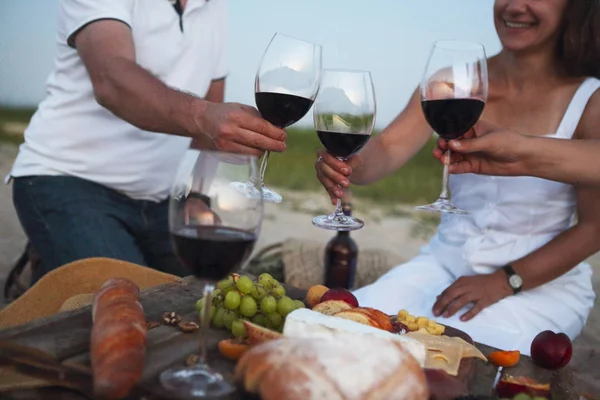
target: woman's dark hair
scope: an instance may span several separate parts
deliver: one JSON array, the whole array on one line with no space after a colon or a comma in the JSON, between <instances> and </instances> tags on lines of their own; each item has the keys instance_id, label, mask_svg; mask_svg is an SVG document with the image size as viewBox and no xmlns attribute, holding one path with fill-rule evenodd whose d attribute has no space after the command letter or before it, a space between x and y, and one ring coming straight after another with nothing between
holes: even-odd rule
<instances>
[{"instance_id":1,"label":"woman's dark hair","mask_svg":"<svg viewBox=\"0 0 600 400\"><path fill-rule=\"evenodd\" d=\"M557 45L557 54L560 62L568 75L573 76L592 76L600 78L600 0L567 0L563 24Z\"/></svg>"}]
</instances>

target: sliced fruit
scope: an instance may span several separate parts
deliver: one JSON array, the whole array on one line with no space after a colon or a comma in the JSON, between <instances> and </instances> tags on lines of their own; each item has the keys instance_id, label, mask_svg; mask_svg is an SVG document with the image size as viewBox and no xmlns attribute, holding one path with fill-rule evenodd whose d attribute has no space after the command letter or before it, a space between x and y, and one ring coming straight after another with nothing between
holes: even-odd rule
<instances>
[{"instance_id":1,"label":"sliced fruit","mask_svg":"<svg viewBox=\"0 0 600 400\"><path fill-rule=\"evenodd\" d=\"M331 300L329 301L325 301L312 308L313 311L319 312L326 315L333 315L339 312L353 309L353 307L344 301L338 300Z\"/></svg>"},{"instance_id":2,"label":"sliced fruit","mask_svg":"<svg viewBox=\"0 0 600 400\"><path fill-rule=\"evenodd\" d=\"M218 348L221 354L227 358L234 360L238 360L245 352L251 348L251 345L242 339L225 339L218 342Z\"/></svg>"},{"instance_id":3,"label":"sliced fruit","mask_svg":"<svg viewBox=\"0 0 600 400\"><path fill-rule=\"evenodd\" d=\"M350 320L366 325L378 328L380 328L380 326L375 319L370 316L367 312L362 312L359 310L352 309L352 310L343 311L333 315L336 317L342 318Z\"/></svg>"},{"instance_id":4,"label":"sliced fruit","mask_svg":"<svg viewBox=\"0 0 600 400\"><path fill-rule=\"evenodd\" d=\"M352 310L354 311L359 311L368 314L371 318L375 320L381 329L391 332L392 330L392 325L390 319L388 315L378 310L373 308L363 307L359 307Z\"/></svg>"},{"instance_id":5,"label":"sliced fruit","mask_svg":"<svg viewBox=\"0 0 600 400\"><path fill-rule=\"evenodd\" d=\"M248 321L243 321L246 332L247 338L247 343L254 345L258 344L272 340L281 338L283 336L281 333L271 330Z\"/></svg>"},{"instance_id":6,"label":"sliced fruit","mask_svg":"<svg viewBox=\"0 0 600 400\"><path fill-rule=\"evenodd\" d=\"M514 377L506 375L498 381L495 390L498 396L502 398L513 398L519 394L524 393L530 396L538 396L548 398L550 397L550 383L540 383L529 377Z\"/></svg>"},{"instance_id":7,"label":"sliced fruit","mask_svg":"<svg viewBox=\"0 0 600 400\"><path fill-rule=\"evenodd\" d=\"M520 358L520 351L496 351L489 354L487 358L492 363L498 366L505 367L510 367L514 366L519 362Z\"/></svg>"},{"instance_id":8,"label":"sliced fruit","mask_svg":"<svg viewBox=\"0 0 600 400\"><path fill-rule=\"evenodd\" d=\"M321 297L322 299L323 294L329 290L329 288L323 285L315 285L310 287L307 293L306 298L306 303L310 308L314 307L321 302Z\"/></svg>"}]
</instances>

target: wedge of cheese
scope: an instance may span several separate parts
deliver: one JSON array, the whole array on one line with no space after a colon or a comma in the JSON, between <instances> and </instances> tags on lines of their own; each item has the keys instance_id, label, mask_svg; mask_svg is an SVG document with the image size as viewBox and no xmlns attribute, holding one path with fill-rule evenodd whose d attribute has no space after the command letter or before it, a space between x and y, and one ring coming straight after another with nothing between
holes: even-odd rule
<instances>
[{"instance_id":1,"label":"wedge of cheese","mask_svg":"<svg viewBox=\"0 0 600 400\"><path fill-rule=\"evenodd\" d=\"M424 345L427 349L424 367L431 369L439 369L445 371L448 375L457 376L462 358L470 358L474 357L487 361L486 357L474 346L460 338L455 337L431 335L425 332L411 332L404 335L416 340Z\"/></svg>"},{"instance_id":2,"label":"wedge of cheese","mask_svg":"<svg viewBox=\"0 0 600 400\"><path fill-rule=\"evenodd\" d=\"M384 330L366 325L353 321L333 316L329 316L307 309L298 309L287 315L283 331L284 336L301 338L312 337L329 338L335 335L335 331L342 331L349 332L361 335L372 335L387 338L401 342L403 346L417 361L422 368L425 364L426 356L426 349L425 345L417 340L410 338L405 335L394 334Z\"/></svg>"}]
</instances>

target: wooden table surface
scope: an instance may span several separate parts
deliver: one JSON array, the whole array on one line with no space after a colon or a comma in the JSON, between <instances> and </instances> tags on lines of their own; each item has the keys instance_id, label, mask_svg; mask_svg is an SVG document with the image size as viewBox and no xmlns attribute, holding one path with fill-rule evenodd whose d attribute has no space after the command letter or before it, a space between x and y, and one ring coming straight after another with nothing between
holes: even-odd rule
<instances>
[{"instance_id":1,"label":"wooden table surface","mask_svg":"<svg viewBox=\"0 0 600 400\"><path fill-rule=\"evenodd\" d=\"M89 366L89 343L92 323L89 306L84 308L59 314L0 332L0 340L19 344L42 350L62 362L66 361ZM146 367L139 386L140 390L133 398L138 398L142 395L147 399L170 398L169 394L161 388L157 378L161 371L173 365L183 365L187 356L197 351L199 333L184 333L175 327L160 326L149 331L147 338L147 358ZM148 321L159 321L164 312L173 311L186 318L198 320L194 305L202 292L202 284L196 279L189 277L176 284L168 284L150 289L142 293L141 301ZM552 382L552 399L579 400L579 395L574 387L572 372L567 368L554 373L535 366L529 357L522 357L517 367L504 369L501 373L516 376L526 375L541 382ZM2 398L23 399L84 399L88 398L78 392L62 388L45 388L32 390L19 390L3 394ZM476 359L476 369L469 388L471 395L491 395L495 379L498 372L497 367ZM211 329L208 336L209 360L211 366L230 378L235 363L228 360L218 354L217 341L230 336L226 330ZM303 290L286 286L287 295L296 299L303 299L305 294ZM486 355L496 349L477 343L478 348ZM81 383L84 389L90 389L91 381ZM242 399L242 395L237 394L229 398Z\"/></svg>"}]
</instances>

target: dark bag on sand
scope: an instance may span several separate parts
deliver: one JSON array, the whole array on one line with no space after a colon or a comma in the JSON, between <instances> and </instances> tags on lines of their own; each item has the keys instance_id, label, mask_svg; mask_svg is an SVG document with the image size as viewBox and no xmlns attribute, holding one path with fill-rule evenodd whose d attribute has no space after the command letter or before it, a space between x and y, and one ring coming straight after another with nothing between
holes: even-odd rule
<instances>
[{"instance_id":1,"label":"dark bag on sand","mask_svg":"<svg viewBox=\"0 0 600 400\"><path fill-rule=\"evenodd\" d=\"M16 261L11 270L6 280L4 287L4 300L7 302L11 302L18 298L27 290L31 287L34 274L39 270L41 261L30 242L27 243L24 250L20 257Z\"/></svg>"}]
</instances>

